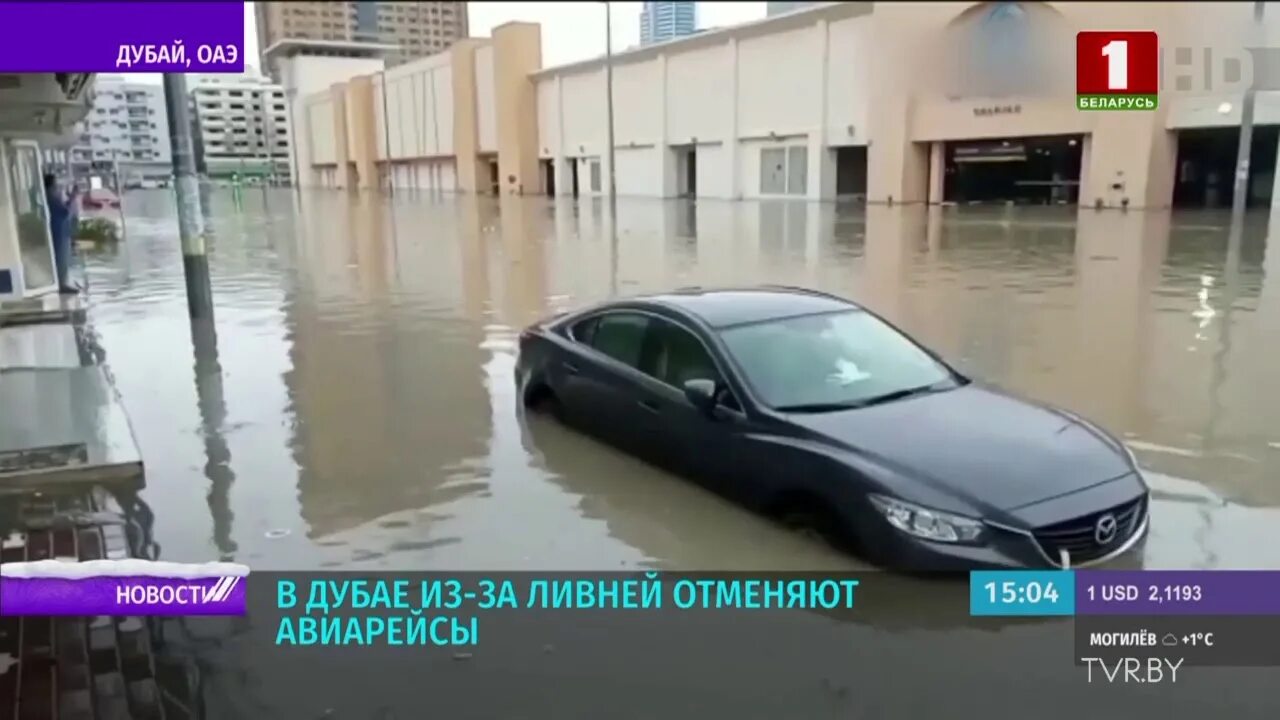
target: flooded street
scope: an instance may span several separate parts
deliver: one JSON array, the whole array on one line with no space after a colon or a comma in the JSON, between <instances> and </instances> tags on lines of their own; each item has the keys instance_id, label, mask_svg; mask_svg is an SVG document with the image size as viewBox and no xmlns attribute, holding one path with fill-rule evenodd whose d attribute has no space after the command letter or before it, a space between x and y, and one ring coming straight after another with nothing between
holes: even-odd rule
<instances>
[{"instance_id":1,"label":"flooded street","mask_svg":"<svg viewBox=\"0 0 1280 720\"><path fill-rule=\"evenodd\" d=\"M118 248L83 251L89 270L92 316L143 451L162 560L234 559L260 569L482 569L605 570L634 568L755 570L847 569L859 566L725 501L544 420L517 416L512 373L516 333L534 319L603 298L687 286L787 284L819 288L865 302L974 376L1081 413L1126 439L1151 472L1153 525L1142 562L1150 568L1280 568L1280 241L1267 242L1267 216L1250 217L1238 257L1228 258L1226 214L1084 213L1077 222L1074 210L891 208L808 203L669 202L620 199L615 243L603 201L363 195L247 189L239 203L226 191L205 197L217 334L199 333L193 354L173 199L166 190L126 195L127 241Z\"/></svg>"}]
</instances>

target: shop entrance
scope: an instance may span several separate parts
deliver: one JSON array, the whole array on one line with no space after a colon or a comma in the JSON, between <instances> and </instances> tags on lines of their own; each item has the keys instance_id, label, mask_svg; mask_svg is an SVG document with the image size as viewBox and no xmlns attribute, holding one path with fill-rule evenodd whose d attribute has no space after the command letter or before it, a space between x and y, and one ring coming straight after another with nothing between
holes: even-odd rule
<instances>
[{"instance_id":1,"label":"shop entrance","mask_svg":"<svg viewBox=\"0 0 1280 720\"><path fill-rule=\"evenodd\" d=\"M1178 132L1177 162L1172 205L1177 208L1228 208L1232 206L1234 195L1234 177L1240 132L1238 127L1186 129ZM1250 174L1246 207L1268 207L1271 201L1276 163L1277 144L1280 139L1280 126L1255 126L1253 133L1250 160Z\"/></svg>"},{"instance_id":2,"label":"shop entrance","mask_svg":"<svg viewBox=\"0 0 1280 720\"><path fill-rule=\"evenodd\" d=\"M943 201L961 204L1008 203L1034 205L1065 205L1078 203L1083 135L1020 137L997 140L948 142L945 149Z\"/></svg>"}]
</instances>

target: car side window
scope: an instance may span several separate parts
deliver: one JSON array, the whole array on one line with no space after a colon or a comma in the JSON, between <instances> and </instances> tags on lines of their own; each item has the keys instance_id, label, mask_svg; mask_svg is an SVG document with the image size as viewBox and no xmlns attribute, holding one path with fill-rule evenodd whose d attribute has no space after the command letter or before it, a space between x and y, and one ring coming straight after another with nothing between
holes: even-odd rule
<instances>
[{"instance_id":1,"label":"car side window","mask_svg":"<svg viewBox=\"0 0 1280 720\"><path fill-rule=\"evenodd\" d=\"M633 313L617 312L600 316L595 323L591 333L590 345L597 350L623 363L635 368L640 368L641 354L649 324L648 316Z\"/></svg>"},{"instance_id":2,"label":"car side window","mask_svg":"<svg viewBox=\"0 0 1280 720\"><path fill-rule=\"evenodd\" d=\"M590 345L599 317L592 317L575 323L570 329L570 337L574 340L578 342Z\"/></svg>"},{"instance_id":3,"label":"car side window","mask_svg":"<svg viewBox=\"0 0 1280 720\"><path fill-rule=\"evenodd\" d=\"M726 407L736 410L741 410L732 393L724 384L724 380L704 344L694 335L687 330L671 322L656 319L650 322L649 336L641 362L640 369L647 374L675 388L682 388L685 382L696 379L711 380L723 388L720 402Z\"/></svg>"}]
</instances>

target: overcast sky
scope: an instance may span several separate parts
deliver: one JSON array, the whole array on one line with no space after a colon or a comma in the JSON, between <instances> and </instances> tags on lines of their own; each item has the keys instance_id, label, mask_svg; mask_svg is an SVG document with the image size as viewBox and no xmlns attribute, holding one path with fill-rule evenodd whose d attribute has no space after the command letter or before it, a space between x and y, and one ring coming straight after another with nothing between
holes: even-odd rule
<instances>
[{"instance_id":1,"label":"overcast sky","mask_svg":"<svg viewBox=\"0 0 1280 720\"><path fill-rule=\"evenodd\" d=\"M543 67L550 67L570 63L603 55L605 51L605 13L603 3L595 2L468 2L470 33L476 37L488 37L493 28L507 22L516 21L539 22L542 27ZM766 2L699 2L697 6L697 20L699 29L723 27L764 18L766 14ZM643 2L611 2L614 51L620 51L639 44L639 17ZM257 66L259 52L253 2L245 2L245 58L250 65ZM130 79L160 84L160 74L132 74Z\"/></svg>"}]
</instances>

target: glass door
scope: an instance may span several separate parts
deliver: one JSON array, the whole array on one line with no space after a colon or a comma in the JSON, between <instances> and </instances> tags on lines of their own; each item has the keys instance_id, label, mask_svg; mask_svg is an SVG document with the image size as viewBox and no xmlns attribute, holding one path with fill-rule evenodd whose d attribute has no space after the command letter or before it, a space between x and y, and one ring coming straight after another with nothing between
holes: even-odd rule
<instances>
[{"instance_id":1,"label":"glass door","mask_svg":"<svg viewBox=\"0 0 1280 720\"><path fill-rule=\"evenodd\" d=\"M39 148L34 141L9 141L7 148L10 198L14 210L23 272L23 295L29 296L56 289L56 279L52 240L49 224L49 213L46 202Z\"/></svg>"}]
</instances>

